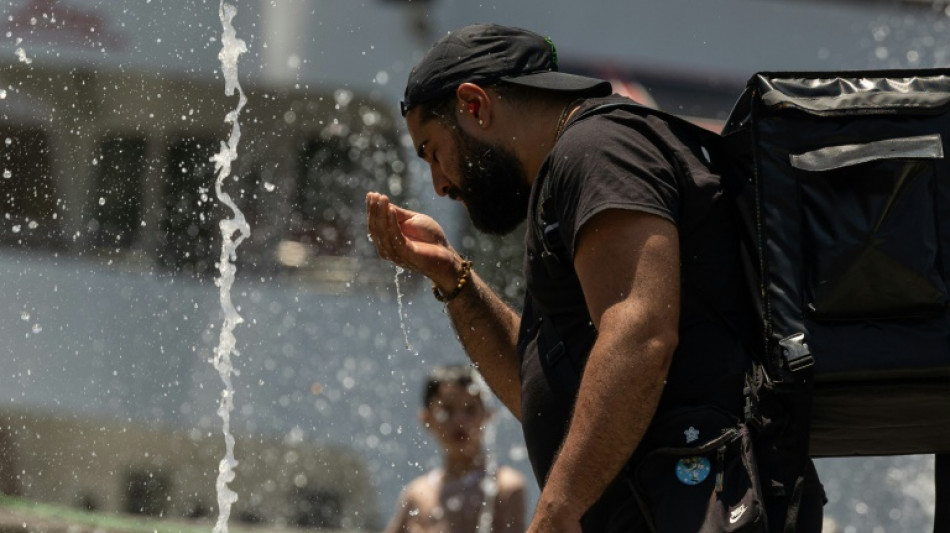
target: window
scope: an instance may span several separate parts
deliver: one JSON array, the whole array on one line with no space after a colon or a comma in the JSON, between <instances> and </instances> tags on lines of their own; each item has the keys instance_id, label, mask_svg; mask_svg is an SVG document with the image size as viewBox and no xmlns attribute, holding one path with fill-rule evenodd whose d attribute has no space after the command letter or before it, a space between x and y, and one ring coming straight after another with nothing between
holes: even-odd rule
<instances>
[{"instance_id":1,"label":"window","mask_svg":"<svg viewBox=\"0 0 950 533\"><path fill-rule=\"evenodd\" d=\"M353 217L353 201L358 195L361 178L356 167L358 163L351 160L344 140L338 137L331 137L326 139L308 140L301 143L298 152L298 171L289 231L291 239L307 247L317 256L337 256L346 254L352 242L352 225L348 223Z\"/></svg>"},{"instance_id":2,"label":"window","mask_svg":"<svg viewBox=\"0 0 950 533\"><path fill-rule=\"evenodd\" d=\"M392 267L379 261L373 246L366 237L365 218L365 193L371 190L384 192L397 203L404 205L407 190L404 158L394 138L383 133L383 128L347 126L335 123L319 132L300 137L295 146L295 178L288 191L288 211L281 237L273 250L280 269L303 279L327 285L348 286L354 281L370 283L392 281Z\"/></svg>"},{"instance_id":3,"label":"window","mask_svg":"<svg viewBox=\"0 0 950 533\"><path fill-rule=\"evenodd\" d=\"M217 223L224 208L219 208L214 191L214 165L210 160L220 142L214 138L182 137L173 142L168 149L167 166L165 177L164 210L160 239L160 261L163 266L173 271L200 276L211 275L215 270L220 240Z\"/></svg>"},{"instance_id":4,"label":"window","mask_svg":"<svg viewBox=\"0 0 950 533\"><path fill-rule=\"evenodd\" d=\"M58 242L60 236L55 185L51 176L47 134L38 129L0 127L0 203L2 222L0 226L0 239L4 244L34 246L48 246Z\"/></svg>"},{"instance_id":5,"label":"window","mask_svg":"<svg viewBox=\"0 0 950 533\"><path fill-rule=\"evenodd\" d=\"M139 227L142 213L142 186L146 165L146 140L140 137L124 137L115 135L107 137L100 143L99 158L94 178L95 182L91 202L92 217L87 224L91 244L96 247L127 248L131 246Z\"/></svg>"}]
</instances>

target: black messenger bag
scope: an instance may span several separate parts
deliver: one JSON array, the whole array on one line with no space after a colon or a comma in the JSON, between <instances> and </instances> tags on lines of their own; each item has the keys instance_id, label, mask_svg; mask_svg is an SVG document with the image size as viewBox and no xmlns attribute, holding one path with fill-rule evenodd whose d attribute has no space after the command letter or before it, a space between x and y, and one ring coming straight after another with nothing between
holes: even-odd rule
<instances>
[{"instance_id":1,"label":"black messenger bag","mask_svg":"<svg viewBox=\"0 0 950 533\"><path fill-rule=\"evenodd\" d=\"M738 168L733 175L749 244L749 257L763 329L763 346L769 378L812 396L809 453L816 457L950 452L950 154L950 68L907 71L820 73L759 73L750 80L722 134Z\"/></svg>"}]
</instances>

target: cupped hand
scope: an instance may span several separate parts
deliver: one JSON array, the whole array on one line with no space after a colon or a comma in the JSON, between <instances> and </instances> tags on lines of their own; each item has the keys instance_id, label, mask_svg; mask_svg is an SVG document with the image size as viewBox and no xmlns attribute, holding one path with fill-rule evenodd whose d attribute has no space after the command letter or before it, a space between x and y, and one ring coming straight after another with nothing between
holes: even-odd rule
<instances>
[{"instance_id":1,"label":"cupped hand","mask_svg":"<svg viewBox=\"0 0 950 533\"><path fill-rule=\"evenodd\" d=\"M443 287L452 287L456 282L461 258L448 242L440 225L432 217L392 205L387 196L370 191L366 196L367 222L370 237L381 257L399 266L419 272L428 277Z\"/></svg>"}]
</instances>

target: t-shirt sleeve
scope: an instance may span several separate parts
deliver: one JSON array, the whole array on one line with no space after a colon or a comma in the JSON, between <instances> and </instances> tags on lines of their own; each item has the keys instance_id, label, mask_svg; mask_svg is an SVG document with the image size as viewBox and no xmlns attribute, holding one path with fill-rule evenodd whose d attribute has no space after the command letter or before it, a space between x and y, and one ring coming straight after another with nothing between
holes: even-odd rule
<instances>
[{"instance_id":1,"label":"t-shirt sleeve","mask_svg":"<svg viewBox=\"0 0 950 533\"><path fill-rule=\"evenodd\" d=\"M594 117L578 122L568 129L551 155L546 178L551 180L550 195L557 212L563 240L572 259L575 251L575 240L580 228L596 214L607 209L627 209L653 214L676 223L679 210L679 198L674 167L666 155L651 138L649 128L644 125L641 129L603 117Z\"/></svg>"}]
</instances>

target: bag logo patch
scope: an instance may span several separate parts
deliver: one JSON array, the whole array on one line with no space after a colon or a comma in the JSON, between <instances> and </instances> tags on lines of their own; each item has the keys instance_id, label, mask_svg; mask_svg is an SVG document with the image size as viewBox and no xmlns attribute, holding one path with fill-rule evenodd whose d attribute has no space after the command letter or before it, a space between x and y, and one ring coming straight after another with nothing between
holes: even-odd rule
<instances>
[{"instance_id":1,"label":"bag logo patch","mask_svg":"<svg viewBox=\"0 0 950 533\"><path fill-rule=\"evenodd\" d=\"M684 457L677 461L675 468L675 472L678 480L685 485L697 485L703 482L709 476L711 469L711 463L709 459L703 456L696 456L692 457Z\"/></svg>"},{"instance_id":2,"label":"bag logo patch","mask_svg":"<svg viewBox=\"0 0 950 533\"><path fill-rule=\"evenodd\" d=\"M747 509L746 505L742 504L737 508L731 511L729 520L730 524L734 524L739 521Z\"/></svg>"},{"instance_id":3,"label":"bag logo patch","mask_svg":"<svg viewBox=\"0 0 950 533\"><path fill-rule=\"evenodd\" d=\"M686 443L688 444L698 440L699 436L699 431L694 427L690 426L684 433L686 439Z\"/></svg>"}]
</instances>

